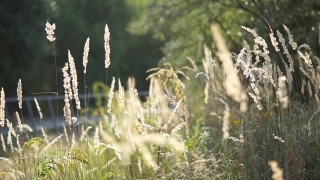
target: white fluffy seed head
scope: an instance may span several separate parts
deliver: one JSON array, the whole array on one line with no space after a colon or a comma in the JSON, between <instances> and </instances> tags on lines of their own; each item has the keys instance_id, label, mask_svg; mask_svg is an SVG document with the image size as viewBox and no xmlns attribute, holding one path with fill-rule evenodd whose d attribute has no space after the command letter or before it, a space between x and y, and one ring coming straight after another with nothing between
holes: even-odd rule
<instances>
[{"instance_id":1,"label":"white fluffy seed head","mask_svg":"<svg viewBox=\"0 0 320 180\"><path fill-rule=\"evenodd\" d=\"M20 110L21 108L22 110L22 84L21 79L19 79L18 83L17 92L17 96L19 97L17 97Z\"/></svg>"},{"instance_id":2,"label":"white fluffy seed head","mask_svg":"<svg viewBox=\"0 0 320 180\"><path fill-rule=\"evenodd\" d=\"M43 120L43 115L41 111L41 109L38 102L36 98L34 96L34 100L39 114L41 120L42 118Z\"/></svg>"},{"instance_id":3,"label":"white fluffy seed head","mask_svg":"<svg viewBox=\"0 0 320 180\"><path fill-rule=\"evenodd\" d=\"M106 23L105 30L104 38L105 44L104 43L105 51L105 68L108 68L109 67L111 63L110 58L110 32L107 24Z\"/></svg>"},{"instance_id":4,"label":"white fluffy seed head","mask_svg":"<svg viewBox=\"0 0 320 180\"><path fill-rule=\"evenodd\" d=\"M71 54L69 49L68 51L68 57L70 68L70 72L72 79L72 86L74 98L76 102L76 107L79 111L81 109L80 100L78 96L78 86L77 73L75 64L74 59Z\"/></svg>"},{"instance_id":5,"label":"white fluffy seed head","mask_svg":"<svg viewBox=\"0 0 320 180\"><path fill-rule=\"evenodd\" d=\"M108 109L107 111L110 115L112 107L112 102L114 94L115 79L115 76L114 78L113 76L112 81L109 93L108 105L107 103Z\"/></svg>"},{"instance_id":6,"label":"white fluffy seed head","mask_svg":"<svg viewBox=\"0 0 320 180\"><path fill-rule=\"evenodd\" d=\"M55 41L56 38L52 35L54 35L54 31L56 27L54 22L52 25L47 21L48 22L44 25L46 25L45 30L47 34L47 39L51 42Z\"/></svg>"},{"instance_id":7,"label":"white fluffy seed head","mask_svg":"<svg viewBox=\"0 0 320 180\"><path fill-rule=\"evenodd\" d=\"M84 73L86 73L87 64L88 62L89 48L90 38L87 38L84 48L83 59Z\"/></svg>"}]
</instances>

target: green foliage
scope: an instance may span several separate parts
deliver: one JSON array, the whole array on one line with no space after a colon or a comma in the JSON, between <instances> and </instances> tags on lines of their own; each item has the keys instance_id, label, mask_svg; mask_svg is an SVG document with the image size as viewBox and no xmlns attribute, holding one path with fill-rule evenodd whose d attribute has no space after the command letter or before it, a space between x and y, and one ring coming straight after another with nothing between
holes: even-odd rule
<instances>
[{"instance_id":1,"label":"green foliage","mask_svg":"<svg viewBox=\"0 0 320 180\"><path fill-rule=\"evenodd\" d=\"M201 64L203 44L207 44L211 48L217 48L213 42L210 30L210 24L215 23L221 27L231 52L239 52L242 47L241 43L243 38L247 39L251 35L241 30L241 26L253 28L265 39L269 39L269 32L268 21L273 29L280 30L283 34L282 25L284 24L290 28L298 44L306 43L315 49L315 53L319 52L317 46L318 42L317 38L320 6L319 2L310 0L301 2L297 0L284 1L276 0L251 1L243 0L204 0L200 1L172 0L159 0L150 2L144 15L141 19L139 24L135 26L135 33L142 33L151 32L154 38L159 39L165 42L163 48L164 56L162 60L165 62L169 62L175 67L181 67L187 63L186 58L187 56L194 58L197 64ZM281 61L275 52L271 59Z\"/></svg>"}]
</instances>

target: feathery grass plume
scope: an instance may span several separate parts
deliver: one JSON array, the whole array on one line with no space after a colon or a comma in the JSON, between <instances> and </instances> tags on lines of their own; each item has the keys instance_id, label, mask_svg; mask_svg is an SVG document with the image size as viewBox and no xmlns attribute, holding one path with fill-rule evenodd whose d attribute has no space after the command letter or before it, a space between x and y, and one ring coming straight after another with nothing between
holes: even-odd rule
<instances>
[{"instance_id":1,"label":"feathery grass plume","mask_svg":"<svg viewBox=\"0 0 320 180\"><path fill-rule=\"evenodd\" d=\"M302 80L301 91L302 95L304 95L306 83L306 80L304 79Z\"/></svg>"},{"instance_id":2,"label":"feathery grass plume","mask_svg":"<svg viewBox=\"0 0 320 180\"><path fill-rule=\"evenodd\" d=\"M222 64L223 70L228 73L229 73L229 78L224 81L225 90L227 95L237 102L240 103L240 110L244 113L247 109L246 95L242 92L242 86L240 80L233 63L231 59L231 57L230 53L222 36L217 25L211 25L211 30L212 34L217 46L218 50L217 55L219 58ZM262 40L260 41L265 43L263 39L263 42Z\"/></svg>"},{"instance_id":3,"label":"feathery grass plume","mask_svg":"<svg viewBox=\"0 0 320 180\"><path fill-rule=\"evenodd\" d=\"M54 139L41 150L37 156L38 156L38 157L43 155L47 150L59 140L61 139L61 137L65 134L62 134L60 135Z\"/></svg>"},{"instance_id":4,"label":"feathery grass plume","mask_svg":"<svg viewBox=\"0 0 320 180\"><path fill-rule=\"evenodd\" d=\"M129 77L127 81L127 85L128 89L135 89L136 82L134 77Z\"/></svg>"},{"instance_id":5,"label":"feathery grass plume","mask_svg":"<svg viewBox=\"0 0 320 180\"><path fill-rule=\"evenodd\" d=\"M21 110L22 108L22 86L21 79L19 79L18 83L17 92L17 96L19 107Z\"/></svg>"},{"instance_id":6,"label":"feathery grass plume","mask_svg":"<svg viewBox=\"0 0 320 180\"><path fill-rule=\"evenodd\" d=\"M255 39L254 40L255 44L260 45L263 47L263 51L267 54L269 54L269 51L266 49L268 48L267 44L264 39L257 34L255 30L249 28L244 26L241 26L243 29L247 31L253 35L254 35ZM258 49L257 47L256 51Z\"/></svg>"},{"instance_id":7,"label":"feathery grass plume","mask_svg":"<svg viewBox=\"0 0 320 180\"><path fill-rule=\"evenodd\" d=\"M44 139L44 141L47 143L45 144L49 144L49 143L46 132L44 130L41 126L40 128L41 128L42 135Z\"/></svg>"},{"instance_id":8,"label":"feathery grass plume","mask_svg":"<svg viewBox=\"0 0 320 180\"><path fill-rule=\"evenodd\" d=\"M181 99L176 103L175 107L172 112L169 116L168 120L164 125L162 128L165 129L169 126L167 125L170 125L172 121L174 116L178 111L180 109L180 105L182 101L182 99Z\"/></svg>"},{"instance_id":9,"label":"feathery grass plume","mask_svg":"<svg viewBox=\"0 0 320 180\"><path fill-rule=\"evenodd\" d=\"M15 115L16 113L17 124L18 132L23 132L22 125L19 113L16 111Z\"/></svg>"},{"instance_id":10,"label":"feathery grass plume","mask_svg":"<svg viewBox=\"0 0 320 180\"><path fill-rule=\"evenodd\" d=\"M98 149L100 145L99 136L99 129L97 126L95 130L94 141L95 155L98 155Z\"/></svg>"},{"instance_id":11,"label":"feathery grass plume","mask_svg":"<svg viewBox=\"0 0 320 180\"><path fill-rule=\"evenodd\" d=\"M289 73L294 72L294 68L293 68L294 66L293 61L291 55L288 50L286 46L285 39L284 39L282 34L278 31L277 30L277 34L279 38L280 43L281 42L283 50L284 50L284 53L288 59L289 65L289 69L290 71L286 73Z\"/></svg>"},{"instance_id":12,"label":"feathery grass plume","mask_svg":"<svg viewBox=\"0 0 320 180\"><path fill-rule=\"evenodd\" d=\"M4 127L5 121L5 95L3 87L1 90L0 97L0 126L3 127Z\"/></svg>"},{"instance_id":13,"label":"feathery grass plume","mask_svg":"<svg viewBox=\"0 0 320 180\"><path fill-rule=\"evenodd\" d=\"M38 102L36 98L34 96L34 101L36 105L40 118L41 119L43 119L43 115L41 111L41 109Z\"/></svg>"},{"instance_id":14,"label":"feathery grass plume","mask_svg":"<svg viewBox=\"0 0 320 180\"><path fill-rule=\"evenodd\" d=\"M107 106L108 108L107 112L110 114L112 109L112 102L114 94L115 79L115 77L112 77L112 81L108 97L109 97Z\"/></svg>"},{"instance_id":15,"label":"feathery grass plume","mask_svg":"<svg viewBox=\"0 0 320 180\"><path fill-rule=\"evenodd\" d=\"M214 66L216 66L216 62L215 61L212 57L212 53L207 46L204 46L204 50L205 58L203 61L203 66L204 64L206 74L209 79L212 80L214 79Z\"/></svg>"},{"instance_id":16,"label":"feathery grass plume","mask_svg":"<svg viewBox=\"0 0 320 180\"><path fill-rule=\"evenodd\" d=\"M135 141L132 137L132 133L130 127L131 126L128 126L127 131L127 141L130 142L131 142L131 146L134 152L136 151L136 147L134 141Z\"/></svg>"},{"instance_id":17,"label":"feathery grass plume","mask_svg":"<svg viewBox=\"0 0 320 180\"><path fill-rule=\"evenodd\" d=\"M289 100L287 95L286 82L285 84L286 80L286 77L284 76L280 76L278 82L279 82L278 84L278 88L277 92L278 98L281 104L282 104L282 108L287 108L288 106L288 102Z\"/></svg>"},{"instance_id":18,"label":"feathery grass plume","mask_svg":"<svg viewBox=\"0 0 320 180\"><path fill-rule=\"evenodd\" d=\"M205 84L204 95L205 95L204 100L205 104L208 104L209 98L209 90L210 88L209 83L207 83Z\"/></svg>"},{"instance_id":19,"label":"feathery grass plume","mask_svg":"<svg viewBox=\"0 0 320 180\"><path fill-rule=\"evenodd\" d=\"M158 79L154 77L150 79L149 94L150 101L151 105L150 110L154 118L158 116L158 108L159 108L163 109L161 110L168 109L162 105L164 104L160 104L161 98L160 96L163 91L160 83ZM161 124L161 122L157 122L160 124ZM159 119L160 121L162 120L160 119Z\"/></svg>"},{"instance_id":20,"label":"feathery grass plume","mask_svg":"<svg viewBox=\"0 0 320 180\"><path fill-rule=\"evenodd\" d=\"M190 57L186 57L192 66L192 69L195 71L197 71L197 66L194 60Z\"/></svg>"},{"instance_id":21,"label":"feathery grass plume","mask_svg":"<svg viewBox=\"0 0 320 180\"><path fill-rule=\"evenodd\" d=\"M76 143L74 130L72 133L71 146L71 148L75 147Z\"/></svg>"},{"instance_id":22,"label":"feathery grass plume","mask_svg":"<svg viewBox=\"0 0 320 180\"><path fill-rule=\"evenodd\" d=\"M63 85L65 94L65 98L72 99L73 97L73 95L71 87L71 78L68 72L69 68L69 64L67 63L65 63L65 65L62 69L64 80L63 79L64 84L65 85Z\"/></svg>"},{"instance_id":23,"label":"feathery grass plume","mask_svg":"<svg viewBox=\"0 0 320 180\"><path fill-rule=\"evenodd\" d=\"M188 107L188 103L187 96L184 96L184 106L183 113L184 119L182 119L182 121L188 123L189 121L190 115ZM185 128L186 126L186 134L188 138L189 136L189 128L186 124Z\"/></svg>"},{"instance_id":24,"label":"feathery grass plume","mask_svg":"<svg viewBox=\"0 0 320 180\"><path fill-rule=\"evenodd\" d=\"M138 164L137 162L138 169L140 173L140 175L142 175L142 171L141 160L139 156L138 158Z\"/></svg>"},{"instance_id":25,"label":"feathery grass plume","mask_svg":"<svg viewBox=\"0 0 320 180\"><path fill-rule=\"evenodd\" d=\"M118 94L117 99L118 97L117 101L118 99L118 105L121 110L124 110L125 105L124 103L125 99L124 101L125 95L124 88L121 84L120 77L118 80Z\"/></svg>"},{"instance_id":26,"label":"feathery grass plume","mask_svg":"<svg viewBox=\"0 0 320 180\"><path fill-rule=\"evenodd\" d=\"M109 68L109 67L111 63L110 58L110 32L107 24L106 23L105 30L104 39L105 45L104 43L105 53L105 68Z\"/></svg>"},{"instance_id":27,"label":"feathery grass plume","mask_svg":"<svg viewBox=\"0 0 320 180\"><path fill-rule=\"evenodd\" d=\"M112 149L115 153L117 157L120 161L124 161L123 160L121 153L122 152L119 148L112 144L113 145L106 144L106 148Z\"/></svg>"},{"instance_id":28,"label":"feathery grass plume","mask_svg":"<svg viewBox=\"0 0 320 180\"><path fill-rule=\"evenodd\" d=\"M54 35L54 31L56 27L54 22L52 25L47 21L45 25L46 25L45 30L47 34L47 39L51 42L55 41L56 38L52 35Z\"/></svg>"},{"instance_id":29,"label":"feathery grass plume","mask_svg":"<svg viewBox=\"0 0 320 180\"><path fill-rule=\"evenodd\" d=\"M17 150L20 155L22 152L21 146L20 145L20 141L19 140L20 136L21 135L17 134L17 141L16 139L17 147L18 147Z\"/></svg>"},{"instance_id":30,"label":"feathery grass plume","mask_svg":"<svg viewBox=\"0 0 320 180\"><path fill-rule=\"evenodd\" d=\"M279 167L277 161L269 161L268 163L271 168L272 172L273 172L272 179L275 180L284 180L283 176L283 172Z\"/></svg>"},{"instance_id":31,"label":"feathery grass plume","mask_svg":"<svg viewBox=\"0 0 320 180\"><path fill-rule=\"evenodd\" d=\"M289 39L289 43L292 47L294 51L295 50L297 49L297 45L294 41L293 36L290 31L288 27L284 25L283 26L288 35Z\"/></svg>"},{"instance_id":32,"label":"feathery grass plume","mask_svg":"<svg viewBox=\"0 0 320 180\"><path fill-rule=\"evenodd\" d=\"M71 122L71 115L70 104L69 97L71 100L72 96L72 92L70 83L71 79L68 72L68 63L65 63L65 65L62 69L64 80L63 79L64 84L64 88L65 98L64 97L65 104L63 109L64 111L64 115L66 118L66 120L69 124L70 126Z\"/></svg>"},{"instance_id":33,"label":"feathery grass plume","mask_svg":"<svg viewBox=\"0 0 320 180\"><path fill-rule=\"evenodd\" d=\"M64 124L63 123L63 128L66 140L67 143L69 143L69 140L67 130Z\"/></svg>"},{"instance_id":34,"label":"feathery grass plume","mask_svg":"<svg viewBox=\"0 0 320 180\"><path fill-rule=\"evenodd\" d=\"M0 135L0 139L2 144L2 148L5 153L6 151L6 146L5 141L3 137L3 136L2 132Z\"/></svg>"},{"instance_id":35,"label":"feathery grass plume","mask_svg":"<svg viewBox=\"0 0 320 180\"><path fill-rule=\"evenodd\" d=\"M272 44L276 51L277 52L281 51L280 50L278 47L278 43L276 38L275 37L272 29L270 25L268 23L269 27L271 33L269 33L270 39Z\"/></svg>"},{"instance_id":36,"label":"feathery grass plume","mask_svg":"<svg viewBox=\"0 0 320 180\"><path fill-rule=\"evenodd\" d=\"M112 114L112 121L111 125L114 129L114 133L117 138L120 139L120 132L118 128L117 120L114 114Z\"/></svg>"},{"instance_id":37,"label":"feathery grass plume","mask_svg":"<svg viewBox=\"0 0 320 180\"><path fill-rule=\"evenodd\" d=\"M87 38L84 48L83 59L84 73L85 74L86 74L86 70L88 61L89 49L90 38Z\"/></svg>"},{"instance_id":38,"label":"feathery grass plume","mask_svg":"<svg viewBox=\"0 0 320 180\"><path fill-rule=\"evenodd\" d=\"M138 93L136 89L132 90L134 89L129 89L129 93L131 101L134 106L136 112L136 116L140 121L141 124L144 124L145 119L143 111L141 104L139 100Z\"/></svg>"},{"instance_id":39,"label":"feathery grass plume","mask_svg":"<svg viewBox=\"0 0 320 180\"><path fill-rule=\"evenodd\" d=\"M124 110L124 106L125 96L124 88L121 84L120 77L118 80L118 91L117 95L118 105L121 110Z\"/></svg>"},{"instance_id":40,"label":"feathery grass plume","mask_svg":"<svg viewBox=\"0 0 320 180\"><path fill-rule=\"evenodd\" d=\"M79 111L81 109L80 100L78 96L78 86L77 73L75 65L74 59L71 54L69 49L68 51L68 57L70 68L70 72L72 79L72 86L74 98L76 102L76 107Z\"/></svg>"},{"instance_id":41,"label":"feathery grass plume","mask_svg":"<svg viewBox=\"0 0 320 180\"><path fill-rule=\"evenodd\" d=\"M86 130L83 131L79 140L80 141L82 141L84 138L88 133L88 132L92 127L93 126L88 126Z\"/></svg>"},{"instance_id":42,"label":"feathery grass plume","mask_svg":"<svg viewBox=\"0 0 320 180\"><path fill-rule=\"evenodd\" d=\"M307 85L308 89L309 97L313 97L313 94L310 82L308 80Z\"/></svg>"},{"instance_id":43,"label":"feathery grass plume","mask_svg":"<svg viewBox=\"0 0 320 180\"><path fill-rule=\"evenodd\" d=\"M0 157L0 160L4 161L10 164L11 165L13 165L13 161L12 161L9 159L2 157ZM0 175L0 177L1 177L1 176Z\"/></svg>"},{"instance_id":44,"label":"feathery grass plume","mask_svg":"<svg viewBox=\"0 0 320 180\"><path fill-rule=\"evenodd\" d=\"M14 152L13 144L12 140L11 131L9 130L7 138L7 146L8 144L11 150L11 152Z\"/></svg>"},{"instance_id":45,"label":"feathery grass plume","mask_svg":"<svg viewBox=\"0 0 320 180\"><path fill-rule=\"evenodd\" d=\"M304 61L307 66L308 66L310 72L311 71L313 70L313 67L312 62L308 53L303 54L303 53L298 50L299 51L297 51L299 55Z\"/></svg>"},{"instance_id":46,"label":"feathery grass plume","mask_svg":"<svg viewBox=\"0 0 320 180\"><path fill-rule=\"evenodd\" d=\"M219 98L216 99L218 100L224 104L225 105L225 109L223 113L223 124L222 128L223 136L223 140L228 139L229 139L230 133L229 135L230 123L229 118L230 114L230 110L229 106L223 99Z\"/></svg>"},{"instance_id":47,"label":"feathery grass plume","mask_svg":"<svg viewBox=\"0 0 320 180\"><path fill-rule=\"evenodd\" d=\"M185 122L181 122L181 123L174 127L171 132L172 135L176 134L177 132L181 130L181 129L187 125L187 123Z\"/></svg>"},{"instance_id":48,"label":"feathery grass plume","mask_svg":"<svg viewBox=\"0 0 320 180\"><path fill-rule=\"evenodd\" d=\"M313 79L309 74L310 73L308 73L303 69L300 67L299 66L300 71L307 77L309 81L307 82L311 82L312 85L316 87L316 84Z\"/></svg>"},{"instance_id":49,"label":"feathery grass plume","mask_svg":"<svg viewBox=\"0 0 320 180\"><path fill-rule=\"evenodd\" d=\"M15 137L16 137L16 133L14 128L13 127L12 123L7 119L6 118L6 123L9 130L8 134L10 134L10 133Z\"/></svg>"}]
</instances>

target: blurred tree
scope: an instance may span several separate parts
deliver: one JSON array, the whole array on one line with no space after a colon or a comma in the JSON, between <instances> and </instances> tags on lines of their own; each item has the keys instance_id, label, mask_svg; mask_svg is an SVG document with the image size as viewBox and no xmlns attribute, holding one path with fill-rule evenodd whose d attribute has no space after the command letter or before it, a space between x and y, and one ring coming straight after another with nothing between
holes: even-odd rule
<instances>
[{"instance_id":1,"label":"blurred tree","mask_svg":"<svg viewBox=\"0 0 320 180\"><path fill-rule=\"evenodd\" d=\"M16 92L17 84L19 78L22 78L22 83L28 82L27 87L39 86L39 81L42 76L36 76L38 71L43 72L39 69L46 68L40 65L43 58L48 52L48 45L46 41L44 29L44 25L49 10L50 12L50 7L47 1L19 1L19 2L8 0L2 0L0 3L0 59L0 86L5 88L7 96L13 95L14 96ZM41 81L45 84L47 82Z\"/></svg>"},{"instance_id":2,"label":"blurred tree","mask_svg":"<svg viewBox=\"0 0 320 180\"><path fill-rule=\"evenodd\" d=\"M160 41L153 40L151 34L135 35L128 32L128 24L134 19L138 19L143 13L137 4L130 4L125 0L111 0L107 1L95 0L69 0L25 1L17 3L15 1L3 0L0 4L0 86L5 88L6 94L9 95L9 90L15 96L18 79L22 79L24 95L30 95L30 92L37 92L56 91L55 61L54 56L53 44L46 39L45 24L47 20L51 23L56 23L55 35L56 39L54 44L57 60L59 92L63 93L61 68L68 59L67 53L69 48L75 60L78 75L79 85L79 92L83 93L83 71L82 60L84 45L87 38L90 37L90 43L89 60L86 77L88 86L97 81L105 82L104 53L104 32L105 24L108 24L111 34L110 47L111 45L111 65L108 72L108 84L112 82L110 79L114 76L121 79L124 83L129 76L137 77L138 82L138 88L146 90L149 83L145 80L146 76L146 70L155 66L162 55L160 49Z\"/></svg>"},{"instance_id":3,"label":"blurred tree","mask_svg":"<svg viewBox=\"0 0 320 180\"><path fill-rule=\"evenodd\" d=\"M105 57L104 50L104 32L105 24L108 24L111 35L110 39L111 55L111 64L108 71L108 82L111 82L112 77L120 78L124 83L129 76L133 76L137 78L138 84L138 89L147 89L148 84L145 80L146 74L146 70L156 65L161 56L160 45L158 41L152 40L152 36L147 34L143 35L132 35L127 30L128 25L134 17L140 16L141 12L136 11L135 6L130 5L124 0L113 0L107 1L93 0L89 1L83 0L79 2L78 0L70 0L68 1L58 0L56 5L58 10L57 15L53 20L57 25L57 40L56 44L57 50L57 56L61 67L67 60L67 50L69 48L74 58L75 58L78 72L80 87L82 86L83 75L82 59L84 43L87 37L90 37L90 46L87 76L87 84L91 84L95 81L100 81L105 82L105 74L104 61Z\"/></svg>"},{"instance_id":4,"label":"blurred tree","mask_svg":"<svg viewBox=\"0 0 320 180\"><path fill-rule=\"evenodd\" d=\"M286 25L291 31L298 44L305 43L309 44L313 48L318 48L318 38L316 38L318 33L318 24L320 21L320 1L308 0L304 1L290 0L200 0L153 0L148 6L144 17L141 19L140 24L135 26L134 32L140 34L151 32L155 38L164 41L163 52L165 55L162 61L169 61L175 66L181 66L186 63L186 56L189 56L201 63L203 44L205 43L215 48L210 31L210 26L213 22L219 24L225 35L231 51L238 52L242 49L242 39L248 40L252 39L251 34L241 29L241 26L246 26L255 30L264 38L269 42L269 34L268 21L274 30L278 30L286 35L282 25ZM270 50L274 48L269 46Z\"/></svg>"}]
</instances>

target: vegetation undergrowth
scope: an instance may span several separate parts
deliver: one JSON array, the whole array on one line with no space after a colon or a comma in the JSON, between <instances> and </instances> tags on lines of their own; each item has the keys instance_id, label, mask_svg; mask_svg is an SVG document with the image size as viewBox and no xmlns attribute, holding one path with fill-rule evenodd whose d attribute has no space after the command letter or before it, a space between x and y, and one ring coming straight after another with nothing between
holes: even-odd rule
<instances>
[{"instance_id":1,"label":"vegetation undergrowth","mask_svg":"<svg viewBox=\"0 0 320 180\"><path fill-rule=\"evenodd\" d=\"M96 95L96 109L89 109L87 97L84 105L78 100L77 73L71 52L68 50L68 61L62 69L65 100L63 110L66 121L62 133L57 133L54 138L49 138L42 126L42 137L33 137L31 128L20 120L20 114L16 112L16 124L5 118L5 92L1 90L0 117L2 153L0 160L0 176L4 179L211 179L292 179L315 179L319 177L320 157L318 152L320 148L319 123L320 102L319 97L320 59L313 55L310 47L304 44L297 46L289 29L283 26L289 37L290 51L282 34L277 30L277 39L270 26L270 39L274 49L269 50L266 41L253 30L247 27L241 27L255 38L253 47L243 40L243 49L237 54L230 54L216 24L210 28L218 51L213 55L207 44L204 49L203 67L198 67L190 57L191 67L183 67L177 70L168 63L148 71L150 83L149 94L145 102L140 101L134 78L128 78L127 89L122 85L120 80L113 77L109 88L98 82L92 90L105 93L105 100ZM110 64L110 34L107 24L105 30L105 59L106 77ZM89 38L84 47L84 79L87 66L89 51ZM54 41L53 33L55 26L47 23L48 40ZM17 88L20 111L22 108L22 85L20 80ZM99 121L95 122L87 118L89 110L98 115ZM271 53L275 51L275 55L281 56L282 62L272 62ZM35 98L40 120L42 120L41 108ZM6 124L9 133L2 131Z\"/></svg>"}]
</instances>

